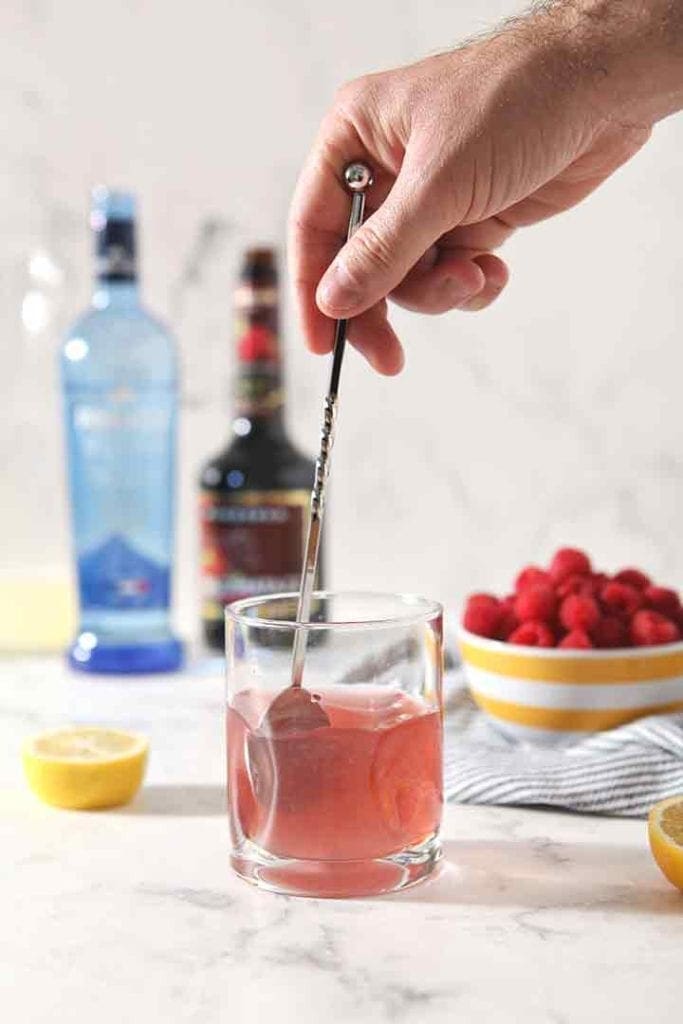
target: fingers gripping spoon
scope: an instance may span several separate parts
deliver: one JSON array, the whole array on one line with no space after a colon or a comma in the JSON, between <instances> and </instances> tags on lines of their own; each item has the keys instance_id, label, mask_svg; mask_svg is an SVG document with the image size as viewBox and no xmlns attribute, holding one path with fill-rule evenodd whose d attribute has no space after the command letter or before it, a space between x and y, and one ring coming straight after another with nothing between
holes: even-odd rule
<instances>
[{"instance_id":1,"label":"fingers gripping spoon","mask_svg":"<svg viewBox=\"0 0 683 1024\"><path fill-rule=\"evenodd\" d=\"M336 321L331 375L325 402L319 455L316 464L314 483L311 497L309 525L303 565L296 621L299 625L309 623L313 589L317 565L324 509L325 490L334 435L340 376L346 341L347 319ZM271 733L294 730L303 731L331 725L326 713L311 693L302 686L308 631L304 628L295 629L291 675L291 684L274 699L263 718L261 726ZM362 223L365 206L366 192L374 180L369 166L356 161L347 166L344 173L344 181L352 197L347 239L351 237Z\"/></svg>"}]
</instances>

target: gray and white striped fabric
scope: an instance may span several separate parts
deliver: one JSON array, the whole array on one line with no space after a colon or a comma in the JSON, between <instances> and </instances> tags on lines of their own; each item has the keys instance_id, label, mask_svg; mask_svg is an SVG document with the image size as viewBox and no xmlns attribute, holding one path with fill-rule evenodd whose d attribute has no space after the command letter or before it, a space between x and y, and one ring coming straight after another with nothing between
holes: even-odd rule
<instances>
[{"instance_id":1,"label":"gray and white striped fabric","mask_svg":"<svg viewBox=\"0 0 683 1024\"><path fill-rule=\"evenodd\" d=\"M570 746L536 747L512 742L496 730L471 700L460 672L452 672L446 678L445 756L444 761L446 798L459 802L481 804L547 806L612 816L643 817L657 800L683 793L683 714L651 716L607 732L597 733Z\"/></svg>"}]
</instances>

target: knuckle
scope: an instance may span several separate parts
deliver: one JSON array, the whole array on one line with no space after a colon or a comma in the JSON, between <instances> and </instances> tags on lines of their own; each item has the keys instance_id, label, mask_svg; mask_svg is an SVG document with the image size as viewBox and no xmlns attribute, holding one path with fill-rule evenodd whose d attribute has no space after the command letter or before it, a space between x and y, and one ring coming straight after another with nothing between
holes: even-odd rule
<instances>
[{"instance_id":1,"label":"knuckle","mask_svg":"<svg viewBox=\"0 0 683 1024\"><path fill-rule=\"evenodd\" d=\"M369 266L377 271L386 272L392 264L392 248L390 241L382 231L378 231L372 223L368 221L362 231L358 232L355 241L355 247L357 256L357 262L365 267ZM356 260L353 260L348 272L353 273L353 264Z\"/></svg>"},{"instance_id":2,"label":"knuckle","mask_svg":"<svg viewBox=\"0 0 683 1024\"><path fill-rule=\"evenodd\" d=\"M354 105L358 100L362 93L361 79L355 79L346 82L336 89L334 100L334 106L340 109L344 110Z\"/></svg>"},{"instance_id":3,"label":"knuckle","mask_svg":"<svg viewBox=\"0 0 683 1024\"><path fill-rule=\"evenodd\" d=\"M337 111L343 114L350 120L354 120L371 106L376 95L377 89L376 75L365 75L347 82L336 90L334 106Z\"/></svg>"}]
</instances>

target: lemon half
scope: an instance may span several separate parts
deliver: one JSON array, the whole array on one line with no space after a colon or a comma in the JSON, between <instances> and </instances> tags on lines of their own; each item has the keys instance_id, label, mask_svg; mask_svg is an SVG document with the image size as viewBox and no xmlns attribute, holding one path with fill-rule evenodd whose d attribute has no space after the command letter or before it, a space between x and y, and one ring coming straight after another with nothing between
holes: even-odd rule
<instances>
[{"instance_id":1,"label":"lemon half","mask_svg":"<svg viewBox=\"0 0 683 1024\"><path fill-rule=\"evenodd\" d=\"M43 801L57 807L73 809L87 809L111 807L127 803L132 799L142 783L146 766L149 745L147 740L139 735L107 728L88 726L63 728L42 733L28 739L23 746L23 765L30 788Z\"/></svg>"},{"instance_id":2,"label":"lemon half","mask_svg":"<svg viewBox=\"0 0 683 1024\"><path fill-rule=\"evenodd\" d=\"M649 813L648 824L648 833L651 850L661 870L671 883L683 891L683 794L662 801L655 805Z\"/></svg>"}]
</instances>

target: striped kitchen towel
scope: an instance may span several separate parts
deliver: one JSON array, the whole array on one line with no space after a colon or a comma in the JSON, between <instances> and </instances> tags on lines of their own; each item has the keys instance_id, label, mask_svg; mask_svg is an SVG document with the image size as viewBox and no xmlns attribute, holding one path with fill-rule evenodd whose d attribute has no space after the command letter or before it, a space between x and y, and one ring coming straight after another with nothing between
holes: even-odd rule
<instances>
[{"instance_id":1,"label":"striped kitchen towel","mask_svg":"<svg viewBox=\"0 0 683 1024\"><path fill-rule=\"evenodd\" d=\"M541 805L606 815L642 817L657 800L683 793L683 714L653 715L609 731L597 733L570 746L536 747L512 741L498 732L470 698L461 673L456 671L446 675L445 759L445 791L448 799L466 803L506 805Z\"/></svg>"}]
</instances>

